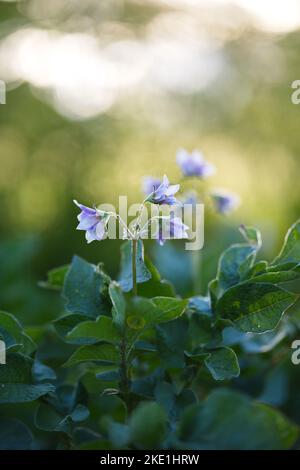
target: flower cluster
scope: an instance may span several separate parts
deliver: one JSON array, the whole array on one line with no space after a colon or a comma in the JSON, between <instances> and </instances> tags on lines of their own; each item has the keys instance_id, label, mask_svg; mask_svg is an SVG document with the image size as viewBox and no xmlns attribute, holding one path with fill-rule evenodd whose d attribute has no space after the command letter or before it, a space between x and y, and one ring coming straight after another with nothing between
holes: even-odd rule
<instances>
[{"instance_id":1,"label":"flower cluster","mask_svg":"<svg viewBox=\"0 0 300 470\"><path fill-rule=\"evenodd\" d=\"M184 149L178 149L176 156L176 160L184 178L198 178L199 180L203 180L215 174L216 170L215 166L206 160L201 152L195 150L190 153ZM240 204L240 197L236 194L225 189L214 189L208 193L215 209L220 214L226 215L237 209ZM148 183L143 185L143 188L146 195L151 191L157 192L159 187L163 191L163 185L159 179L149 176L144 180ZM198 197L196 191L190 191L185 195L184 204L196 204L198 201ZM175 186L171 186L172 189Z\"/></svg>"},{"instance_id":2,"label":"flower cluster","mask_svg":"<svg viewBox=\"0 0 300 470\"><path fill-rule=\"evenodd\" d=\"M113 216L123 224L126 233L132 239L137 239L141 237L144 232L144 228L139 228L139 222L137 222L132 233L125 225L118 214L110 213L95 208L91 208L79 203L74 199L74 203L82 210L78 216L79 223L77 229L86 231L86 240L89 243L95 240L101 241L106 237L109 218ZM180 188L180 184L170 184L168 177L164 175L162 180L148 176L143 179L143 189L146 196L141 207L141 212L147 202L156 205L166 205L170 206L182 204L175 196L178 192ZM214 174L216 170L214 165L204 159L203 155L199 151L195 150L190 153L183 149L179 149L177 153L176 159L184 177L195 177L200 179L204 179ZM174 215L174 213L169 216L161 216L155 217L157 223L156 238L159 244L163 245L166 239L181 239L188 238L188 232L189 227L183 223L180 217ZM240 202L239 196L226 190L213 190L210 193L216 211L221 214L228 214L239 206ZM190 192L185 202L196 204L198 201L198 195L194 192ZM152 219L146 224L148 229L151 224Z\"/></svg>"}]
</instances>

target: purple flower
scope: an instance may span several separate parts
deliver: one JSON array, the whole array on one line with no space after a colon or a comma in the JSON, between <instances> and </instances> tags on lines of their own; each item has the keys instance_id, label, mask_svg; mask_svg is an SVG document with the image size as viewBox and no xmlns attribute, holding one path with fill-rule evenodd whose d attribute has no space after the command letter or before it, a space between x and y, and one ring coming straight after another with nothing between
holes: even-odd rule
<instances>
[{"instance_id":1,"label":"purple flower","mask_svg":"<svg viewBox=\"0 0 300 470\"><path fill-rule=\"evenodd\" d=\"M171 215L170 217L160 219L158 229L156 236L158 242L162 247L167 239L184 239L188 238L187 229L188 231L189 227L183 223L180 217L175 217Z\"/></svg>"},{"instance_id":2,"label":"purple flower","mask_svg":"<svg viewBox=\"0 0 300 470\"><path fill-rule=\"evenodd\" d=\"M195 191L188 191L184 193L181 198L181 203L182 201L183 205L189 205L196 206L196 204L200 203L200 201Z\"/></svg>"},{"instance_id":3,"label":"purple flower","mask_svg":"<svg viewBox=\"0 0 300 470\"><path fill-rule=\"evenodd\" d=\"M82 230L86 231L86 239L88 243L89 243L95 240L101 241L100 240L104 239L106 232L106 226L108 221L109 215L105 212L99 210L95 208L90 208L79 203L75 200L72 201L81 209L81 213L77 217L79 221L77 228L77 230Z\"/></svg>"},{"instance_id":4,"label":"purple flower","mask_svg":"<svg viewBox=\"0 0 300 470\"><path fill-rule=\"evenodd\" d=\"M176 156L177 162L182 172L186 177L191 176L196 176L201 178L205 178L215 173L215 167L204 159L203 155L199 151L195 150L189 154L185 149L179 149Z\"/></svg>"},{"instance_id":5,"label":"purple flower","mask_svg":"<svg viewBox=\"0 0 300 470\"><path fill-rule=\"evenodd\" d=\"M149 195L150 194L158 188L161 184L161 180L157 178L155 178L151 176L145 176L143 179L142 188L145 195Z\"/></svg>"},{"instance_id":6,"label":"purple flower","mask_svg":"<svg viewBox=\"0 0 300 470\"><path fill-rule=\"evenodd\" d=\"M162 183L152 192L146 200L154 204L165 204L172 205L178 203L178 202L174 195L178 192L180 186L179 184L175 185L170 185L169 181L166 175L164 175Z\"/></svg>"},{"instance_id":7,"label":"purple flower","mask_svg":"<svg viewBox=\"0 0 300 470\"><path fill-rule=\"evenodd\" d=\"M217 190L211 193L211 195L216 209L219 213L223 214L227 214L231 212L237 208L240 204L241 203L240 198L237 194L230 192L226 190Z\"/></svg>"}]
</instances>

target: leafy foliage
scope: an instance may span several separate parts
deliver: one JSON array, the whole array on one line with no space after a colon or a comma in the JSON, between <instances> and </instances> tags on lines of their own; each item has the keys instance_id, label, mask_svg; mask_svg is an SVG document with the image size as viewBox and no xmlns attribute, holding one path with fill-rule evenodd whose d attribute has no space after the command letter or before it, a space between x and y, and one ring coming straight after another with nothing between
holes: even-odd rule
<instances>
[{"instance_id":1,"label":"leafy foliage","mask_svg":"<svg viewBox=\"0 0 300 470\"><path fill-rule=\"evenodd\" d=\"M101 266L96 266L75 255L70 265L51 271L42 287L61 292L66 308L45 330L44 336L35 335L37 345L14 316L0 311L0 337L6 344L6 364L0 366L0 407L12 404L30 403L34 410L34 425L24 415L0 419L0 446L4 449L27 449L38 446L39 432L47 436L57 449L157 449L162 448L185 449L288 449L296 445L300 420L291 403L287 401L278 384L290 380L283 369L274 369L273 374L267 374L270 360L276 365L278 349L300 330L300 321L293 307L298 298L290 284L299 278L300 249L299 222L289 230L282 252L272 263L256 259L261 243L260 233L252 227L240 227L245 243L232 245L221 255L216 276L209 284L206 296L195 296L185 299L178 297L170 283L164 281L150 261L144 259L142 241L138 245L137 262L138 296L132 294L131 251L130 241L123 244L120 281L112 280ZM219 388L221 382L227 388Z\"/></svg>"}]
</instances>

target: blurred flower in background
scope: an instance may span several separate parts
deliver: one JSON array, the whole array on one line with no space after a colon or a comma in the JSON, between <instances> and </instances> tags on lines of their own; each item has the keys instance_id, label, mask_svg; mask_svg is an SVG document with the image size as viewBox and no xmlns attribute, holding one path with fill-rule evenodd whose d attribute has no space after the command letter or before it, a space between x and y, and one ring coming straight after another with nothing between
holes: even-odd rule
<instances>
[{"instance_id":1,"label":"blurred flower in background","mask_svg":"<svg viewBox=\"0 0 300 470\"><path fill-rule=\"evenodd\" d=\"M238 195L224 189L219 189L221 190L216 190L211 193L212 198L216 209L218 213L224 214L228 214L239 207L240 203L241 203L240 198Z\"/></svg>"},{"instance_id":2,"label":"blurred flower in background","mask_svg":"<svg viewBox=\"0 0 300 470\"><path fill-rule=\"evenodd\" d=\"M202 178L206 178L214 174L216 170L214 166L205 160L203 156L199 151L195 150L189 154L185 149L181 149L177 151L177 157L176 155L177 162L184 176L189 177L194 176Z\"/></svg>"}]
</instances>

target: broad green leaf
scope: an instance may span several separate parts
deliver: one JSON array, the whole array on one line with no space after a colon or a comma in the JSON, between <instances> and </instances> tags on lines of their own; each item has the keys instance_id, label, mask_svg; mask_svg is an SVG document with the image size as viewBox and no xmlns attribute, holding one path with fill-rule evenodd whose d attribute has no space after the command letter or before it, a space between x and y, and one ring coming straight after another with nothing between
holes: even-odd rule
<instances>
[{"instance_id":1,"label":"broad green leaf","mask_svg":"<svg viewBox=\"0 0 300 470\"><path fill-rule=\"evenodd\" d=\"M172 384L168 382L163 381L158 383L156 387L154 392L156 401L159 405L163 407L168 416L169 420L174 423L177 422L187 406L194 404L197 400L195 395L193 391L189 389L184 389L178 393L176 391L176 387Z\"/></svg>"},{"instance_id":2,"label":"broad green leaf","mask_svg":"<svg viewBox=\"0 0 300 470\"><path fill-rule=\"evenodd\" d=\"M267 272L265 273L256 275L256 276L249 279L249 282L256 282L267 283L276 284L288 282L292 281L296 279L300 278L300 272L299 272L291 270L289 271Z\"/></svg>"},{"instance_id":3,"label":"broad green leaf","mask_svg":"<svg viewBox=\"0 0 300 470\"><path fill-rule=\"evenodd\" d=\"M240 373L240 370L237 358L235 352L231 349L227 347L223 347L210 352L209 357L204 360L205 364L207 368L210 372L212 376L215 380L226 380L230 379L234 377L238 377Z\"/></svg>"},{"instance_id":4,"label":"broad green leaf","mask_svg":"<svg viewBox=\"0 0 300 470\"><path fill-rule=\"evenodd\" d=\"M167 417L164 410L156 403L152 402L148 402L146 403L141 403L133 412L129 421L129 427L130 439L139 449L154 449L159 448L166 435L167 427Z\"/></svg>"},{"instance_id":5,"label":"broad green leaf","mask_svg":"<svg viewBox=\"0 0 300 470\"><path fill-rule=\"evenodd\" d=\"M13 315L3 311L0 311L0 334L4 341L7 349L13 346L19 346L16 348L26 355L30 355L36 348L35 344L27 334L25 334L21 325L19 322Z\"/></svg>"},{"instance_id":6,"label":"broad green leaf","mask_svg":"<svg viewBox=\"0 0 300 470\"><path fill-rule=\"evenodd\" d=\"M161 276L159 272L154 265L149 259L150 258L145 257L145 264L151 275L151 279L144 283L140 285L138 290L140 296L150 298L157 296L175 297L176 295L174 288L170 282L161 278Z\"/></svg>"},{"instance_id":7,"label":"broad green leaf","mask_svg":"<svg viewBox=\"0 0 300 470\"><path fill-rule=\"evenodd\" d=\"M251 333L245 333L232 327L226 327L223 331L223 344L226 346L240 345L243 350L244 351L252 354L263 353L271 351L282 341L286 338L295 335L295 325L290 321L289 316L285 316L275 329L261 334Z\"/></svg>"},{"instance_id":8,"label":"broad green leaf","mask_svg":"<svg viewBox=\"0 0 300 470\"><path fill-rule=\"evenodd\" d=\"M101 432L106 426L105 422L107 417L111 419L116 422L125 423L127 416L127 409L125 404L123 400L119 396L115 395L108 396L102 395L97 400L97 406L101 420L100 424L101 428ZM104 419L102 422L102 417Z\"/></svg>"},{"instance_id":9,"label":"broad green leaf","mask_svg":"<svg viewBox=\"0 0 300 470\"><path fill-rule=\"evenodd\" d=\"M13 418L0 418L0 450L27 450L31 449L33 437L31 432L25 424L18 420Z\"/></svg>"},{"instance_id":10,"label":"broad green leaf","mask_svg":"<svg viewBox=\"0 0 300 470\"><path fill-rule=\"evenodd\" d=\"M107 431L110 441L116 449L124 449L122 448L128 449L128 447L126 447L128 443L130 438L129 433L129 429L128 425L127 425L110 420Z\"/></svg>"},{"instance_id":11,"label":"broad green leaf","mask_svg":"<svg viewBox=\"0 0 300 470\"><path fill-rule=\"evenodd\" d=\"M119 279L119 283L121 287L124 292L128 292L132 289L133 285L132 272L132 241L128 241L123 243L121 249L121 270ZM136 268L137 276L137 283L143 283L147 281L151 278L151 273L147 268L144 261L144 253L143 244L142 240L139 240L137 246Z\"/></svg>"},{"instance_id":12,"label":"broad green leaf","mask_svg":"<svg viewBox=\"0 0 300 470\"><path fill-rule=\"evenodd\" d=\"M107 382L115 381L119 381L120 379L120 375L118 370L113 370L109 371L103 372L96 374L97 379L104 381L109 381Z\"/></svg>"},{"instance_id":13,"label":"broad green leaf","mask_svg":"<svg viewBox=\"0 0 300 470\"><path fill-rule=\"evenodd\" d=\"M68 414L71 415L76 406L82 402L86 401L86 392L84 387L81 382L77 381L74 385L66 383L62 383L58 385L55 391L55 394L51 394L51 397L47 397L47 401L53 406L58 413L64 415ZM76 381L78 378L76 376Z\"/></svg>"},{"instance_id":14,"label":"broad green leaf","mask_svg":"<svg viewBox=\"0 0 300 470\"><path fill-rule=\"evenodd\" d=\"M39 382L47 380L55 380L56 378L56 374L53 369L42 363L38 360L36 358L33 364L32 371L33 377L36 382Z\"/></svg>"},{"instance_id":15,"label":"broad green leaf","mask_svg":"<svg viewBox=\"0 0 300 470\"><path fill-rule=\"evenodd\" d=\"M89 417L89 410L85 406L78 404L72 412L72 413L63 415L57 412L53 407L45 403L39 405L36 411L35 418L35 426L39 429L44 431L53 432L63 432L68 434L71 433L72 428L74 422L79 422L83 421Z\"/></svg>"},{"instance_id":16,"label":"broad green leaf","mask_svg":"<svg viewBox=\"0 0 300 470\"><path fill-rule=\"evenodd\" d=\"M41 281L39 282L39 286L47 289L60 291L63 287L63 286L65 278L70 266L69 265L65 265L51 270L47 273L47 280L45 281Z\"/></svg>"},{"instance_id":17,"label":"broad green leaf","mask_svg":"<svg viewBox=\"0 0 300 470\"><path fill-rule=\"evenodd\" d=\"M108 290L109 278L99 267L89 263L77 256L74 255L71 266L65 278L64 286L62 295L66 301L66 311L73 313L81 313L94 318L102 314L109 314L110 312L111 306L108 294Z\"/></svg>"},{"instance_id":18,"label":"broad green leaf","mask_svg":"<svg viewBox=\"0 0 300 470\"><path fill-rule=\"evenodd\" d=\"M154 392L156 385L165 379L165 371L161 368L157 368L153 373L146 376L142 378L139 378L133 381L131 385L131 391L137 395L147 398L152 399L154 398Z\"/></svg>"},{"instance_id":19,"label":"broad green leaf","mask_svg":"<svg viewBox=\"0 0 300 470\"><path fill-rule=\"evenodd\" d=\"M44 431L53 432L61 432L69 434L72 428L72 423L71 419L69 415L65 416L61 416L54 408L47 404L43 403L38 406L36 411L35 418L35 426L39 429Z\"/></svg>"},{"instance_id":20,"label":"broad green leaf","mask_svg":"<svg viewBox=\"0 0 300 470\"><path fill-rule=\"evenodd\" d=\"M84 362L96 362L100 364L113 364L119 361L120 357L118 349L113 344L98 344L94 345L82 346L75 351L64 365L66 367L70 367L76 364Z\"/></svg>"},{"instance_id":21,"label":"broad green leaf","mask_svg":"<svg viewBox=\"0 0 300 470\"><path fill-rule=\"evenodd\" d=\"M76 325L66 336L67 341L74 341L78 344L93 344L98 342L103 341L111 343L117 343L120 339L120 335L111 318L106 316L101 316L95 321L88 321L82 322Z\"/></svg>"},{"instance_id":22,"label":"broad green leaf","mask_svg":"<svg viewBox=\"0 0 300 470\"><path fill-rule=\"evenodd\" d=\"M35 400L41 396L55 390L55 388L52 384L46 383L41 383L37 384L33 382L32 369L33 361L29 357L16 353L7 354L7 363L0 366L0 403L23 403Z\"/></svg>"},{"instance_id":23,"label":"broad green leaf","mask_svg":"<svg viewBox=\"0 0 300 470\"><path fill-rule=\"evenodd\" d=\"M151 300L159 310L163 312L162 316L164 320L160 319L159 321L170 321L175 319L182 315L186 308L189 300L183 299L164 297L155 297Z\"/></svg>"},{"instance_id":24,"label":"broad green leaf","mask_svg":"<svg viewBox=\"0 0 300 470\"><path fill-rule=\"evenodd\" d=\"M243 277L253 264L257 249L256 246L245 244L236 244L231 246L222 253L219 262L217 275L218 283L219 295L221 294L231 287L239 283Z\"/></svg>"},{"instance_id":25,"label":"broad green leaf","mask_svg":"<svg viewBox=\"0 0 300 470\"><path fill-rule=\"evenodd\" d=\"M156 326L157 340L157 344L160 362L163 367L172 368L184 368L185 364L184 351L187 345L187 340L188 322L183 318L178 318L176 320Z\"/></svg>"},{"instance_id":26,"label":"broad green leaf","mask_svg":"<svg viewBox=\"0 0 300 470\"><path fill-rule=\"evenodd\" d=\"M275 265L293 262L298 263L300 262L300 219L296 223L291 226L286 235L283 246L278 256L273 260L272 264Z\"/></svg>"},{"instance_id":27,"label":"broad green leaf","mask_svg":"<svg viewBox=\"0 0 300 470\"><path fill-rule=\"evenodd\" d=\"M239 229L241 233L245 239L249 244L254 245L260 248L262 243L260 231L254 227L242 225L240 225Z\"/></svg>"},{"instance_id":28,"label":"broad green leaf","mask_svg":"<svg viewBox=\"0 0 300 470\"><path fill-rule=\"evenodd\" d=\"M112 314L113 321L118 328L122 330L124 328L126 315L126 304L124 296L119 284L114 281L112 281L109 286L109 293L112 304L113 305Z\"/></svg>"},{"instance_id":29,"label":"broad green leaf","mask_svg":"<svg viewBox=\"0 0 300 470\"><path fill-rule=\"evenodd\" d=\"M175 319L182 315L187 305L188 300L183 300L175 298L161 297L156 297L152 299L148 299L140 297L135 297L137 298L132 299L131 305L131 309L133 313L140 317L144 320L146 326L153 325L164 322L170 321Z\"/></svg>"},{"instance_id":30,"label":"broad green leaf","mask_svg":"<svg viewBox=\"0 0 300 470\"><path fill-rule=\"evenodd\" d=\"M247 282L233 287L225 292L217 304L217 313L219 317L231 321L237 327L245 332L261 333L275 328L286 309L292 305L296 300L298 296L286 291L275 285L264 283L257 283Z\"/></svg>"},{"instance_id":31,"label":"broad green leaf","mask_svg":"<svg viewBox=\"0 0 300 470\"><path fill-rule=\"evenodd\" d=\"M259 274L265 273L268 267L268 263L265 261L258 261L248 270L247 274L247 278L251 278Z\"/></svg>"},{"instance_id":32,"label":"broad green leaf","mask_svg":"<svg viewBox=\"0 0 300 470\"><path fill-rule=\"evenodd\" d=\"M211 393L206 401L192 406L186 409L179 425L178 433L181 444L187 443L185 448L223 450L267 450L288 449L292 447L299 435L299 428L288 420L284 415L268 406L253 400L235 391L220 389Z\"/></svg>"},{"instance_id":33,"label":"broad green leaf","mask_svg":"<svg viewBox=\"0 0 300 470\"><path fill-rule=\"evenodd\" d=\"M276 265L270 265L267 269L266 271L268 272L272 272L291 271L291 270L294 271L299 272L300 268L300 263L298 262L289 262L285 263Z\"/></svg>"},{"instance_id":34,"label":"broad green leaf","mask_svg":"<svg viewBox=\"0 0 300 470\"><path fill-rule=\"evenodd\" d=\"M211 348L213 348L217 346L221 343L222 339L221 331L215 326L210 316L206 314L195 312L190 316L189 327L189 337L190 349L193 350L196 348L205 346Z\"/></svg>"},{"instance_id":35,"label":"broad green leaf","mask_svg":"<svg viewBox=\"0 0 300 470\"><path fill-rule=\"evenodd\" d=\"M90 317L86 315L79 314L73 313L75 314L67 314L60 317L53 321L54 326L58 334L63 337L67 335L74 327L82 322L89 320Z\"/></svg>"}]
</instances>

